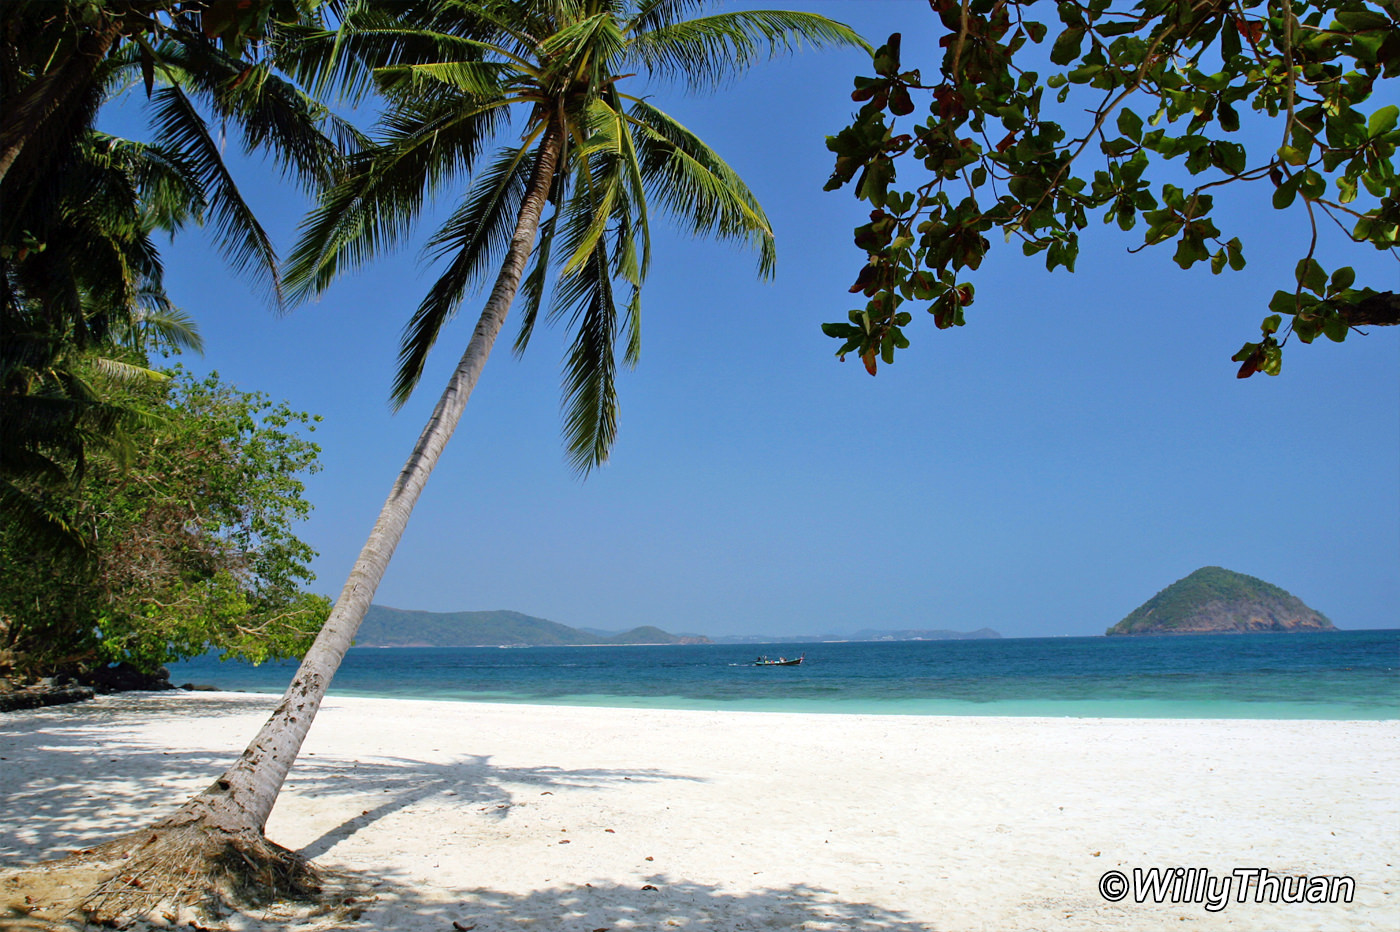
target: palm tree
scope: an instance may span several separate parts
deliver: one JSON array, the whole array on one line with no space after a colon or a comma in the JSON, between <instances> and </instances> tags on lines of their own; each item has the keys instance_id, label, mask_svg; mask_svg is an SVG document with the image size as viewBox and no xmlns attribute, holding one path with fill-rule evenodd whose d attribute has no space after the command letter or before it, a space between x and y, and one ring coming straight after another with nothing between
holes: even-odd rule
<instances>
[{"instance_id":1,"label":"palm tree","mask_svg":"<svg viewBox=\"0 0 1400 932\"><path fill-rule=\"evenodd\" d=\"M18 528L48 550L81 550L84 543L49 504L49 494L68 487L81 475L89 448L107 448L119 453L132 442L127 428L141 421L136 412L109 401L87 371L104 381L164 378L143 365L151 342L176 349L200 349L195 325L171 304L162 285L162 270L152 237L156 231L174 231L201 202L197 179L155 147L89 131L68 155L64 171L51 181L46 215L27 218L44 234L43 248L20 249L0 260L0 321L5 336L0 342L0 519Z\"/></svg>"},{"instance_id":2,"label":"palm tree","mask_svg":"<svg viewBox=\"0 0 1400 932\"><path fill-rule=\"evenodd\" d=\"M616 431L615 347L625 336L624 362L637 360L640 318L639 292L650 266L651 207L658 207L688 231L739 241L758 250L760 274L772 273L773 231L754 196L727 164L688 129L648 101L621 88L634 71L708 90L761 57L805 45L866 45L850 28L810 13L745 11L684 19L702 0L441 0L416 3L364 1L344 7L336 33L308 34L292 74L314 88L338 84L354 96L376 87L388 101L375 142L353 156L308 220L287 268L294 296L319 293L340 272L401 241L424 205L461 173L472 177L466 196L428 244L446 266L406 326L393 396L401 404L416 385L429 349L470 288L495 276L472 337L393 488L326 624L273 714L237 762L210 787L140 839L163 838L135 855L151 860L173 846L234 845L249 861L296 866L262 837L263 827L333 676L359 627L426 480L456 426L517 292L524 291L525 307L517 349L524 349L544 301L551 272L557 279L547 316L569 318L576 332L565 366L565 435L572 461L584 473L605 461ZM627 293L621 312L615 294L619 286Z\"/></svg>"},{"instance_id":3,"label":"palm tree","mask_svg":"<svg viewBox=\"0 0 1400 932\"><path fill-rule=\"evenodd\" d=\"M0 518L18 522L38 537L60 546L73 544L73 536L38 493L77 476L87 447L119 440L118 426L128 418L103 401L93 385L77 377L73 362L96 351L109 372L123 370L110 350L158 322L174 320L160 285L160 256L151 235L209 218L226 257L281 303L276 252L224 165L218 134L210 130L207 115L241 130L246 147L269 151L286 171L312 188L328 180L339 145L320 130L326 124L345 143L356 141L355 133L274 71L271 59L295 24L314 25L295 0L105 0L91 3L13 0L0 6L0 188L0 490ZM98 132L94 127L100 106L128 89L145 85L153 142L135 143Z\"/></svg>"}]
</instances>

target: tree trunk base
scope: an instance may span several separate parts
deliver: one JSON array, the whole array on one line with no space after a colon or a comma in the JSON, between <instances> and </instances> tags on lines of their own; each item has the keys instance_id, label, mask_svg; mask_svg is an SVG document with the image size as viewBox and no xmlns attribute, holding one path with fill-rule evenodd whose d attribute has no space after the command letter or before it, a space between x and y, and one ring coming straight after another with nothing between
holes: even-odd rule
<instances>
[{"instance_id":1,"label":"tree trunk base","mask_svg":"<svg viewBox=\"0 0 1400 932\"><path fill-rule=\"evenodd\" d=\"M354 920L368 901L352 876L322 874L296 853L271 842L254 829L231 832L197 821L168 821L63 858L0 875L0 925L25 931L79 929L93 926L217 928L232 914L257 911L260 918L296 921L309 918Z\"/></svg>"}]
</instances>

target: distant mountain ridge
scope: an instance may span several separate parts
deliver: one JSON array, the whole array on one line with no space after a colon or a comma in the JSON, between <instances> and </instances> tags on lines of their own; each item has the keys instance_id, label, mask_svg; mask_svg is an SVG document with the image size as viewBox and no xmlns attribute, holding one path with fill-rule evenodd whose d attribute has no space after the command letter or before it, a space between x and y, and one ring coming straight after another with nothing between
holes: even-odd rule
<instances>
[{"instance_id":1,"label":"distant mountain ridge","mask_svg":"<svg viewBox=\"0 0 1400 932\"><path fill-rule=\"evenodd\" d=\"M965 632L943 629L912 629L886 630L864 629L851 634L795 635L784 636L760 635L717 636L712 639L714 643L727 644L794 643L815 643L853 641L879 641L952 640L1001 638L1000 632L985 627L975 631Z\"/></svg>"},{"instance_id":2,"label":"distant mountain ridge","mask_svg":"<svg viewBox=\"0 0 1400 932\"><path fill-rule=\"evenodd\" d=\"M1331 621L1285 590L1257 578L1211 565L1199 569L1163 590L1106 631L1107 635L1196 634L1269 632L1336 631Z\"/></svg>"},{"instance_id":3,"label":"distant mountain ridge","mask_svg":"<svg viewBox=\"0 0 1400 932\"><path fill-rule=\"evenodd\" d=\"M372 604L356 636L356 646L381 648L402 647L447 647L633 645L709 643L704 637L673 635L653 626L642 626L618 634L608 635L585 631L555 622L509 610L442 613L401 609Z\"/></svg>"}]
</instances>

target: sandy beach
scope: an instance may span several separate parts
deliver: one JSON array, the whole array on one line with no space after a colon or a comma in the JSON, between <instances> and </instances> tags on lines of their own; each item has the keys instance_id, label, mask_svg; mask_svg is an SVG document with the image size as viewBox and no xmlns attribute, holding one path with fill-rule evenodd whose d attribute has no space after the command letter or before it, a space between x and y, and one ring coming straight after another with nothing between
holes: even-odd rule
<instances>
[{"instance_id":1,"label":"sandy beach","mask_svg":"<svg viewBox=\"0 0 1400 932\"><path fill-rule=\"evenodd\" d=\"M1155 929L1388 930L1400 927L1400 722L980 718L716 712L505 705L332 697L326 702L267 828L268 836L329 868L350 870L379 883L355 928L416 932L528 930L867 930L871 932ZM181 693L99 698L95 703L0 715L0 866L56 857L153 820L211 781L254 732L274 698L232 693ZM1103 874L1191 867L1165 902L1107 901L1099 889ZM1267 902L1280 877L1317 877L1343 903ZM1208 910L1203 896L1229 881L1228 902Z\"/></svg>"}]
</instances>

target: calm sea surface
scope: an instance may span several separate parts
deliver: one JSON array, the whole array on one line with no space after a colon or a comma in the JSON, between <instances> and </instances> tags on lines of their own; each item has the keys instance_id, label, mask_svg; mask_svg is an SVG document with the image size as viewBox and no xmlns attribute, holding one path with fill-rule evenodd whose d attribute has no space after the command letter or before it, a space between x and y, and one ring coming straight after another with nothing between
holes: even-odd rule
<instances>
[{"instance_id":1,"label":"calm sea surface","mask_svg":"<svg viewBox=\"0 0 1400 932\"><path fill-rule=\"evenodd\" d=\"M629 647L352 649L334 680L330 693L348 696L663 708L961 715L1236 718L1400 719L1400 629L1313 634L1105 638L1043 638L955 641ZM171 666L173 683L206 683L233 690L281 693L294 673L295 663L243 664L205 657ZM799 667L755 667L751 663L757 654L807 656Z\"/></svg>"}]
</instances>

